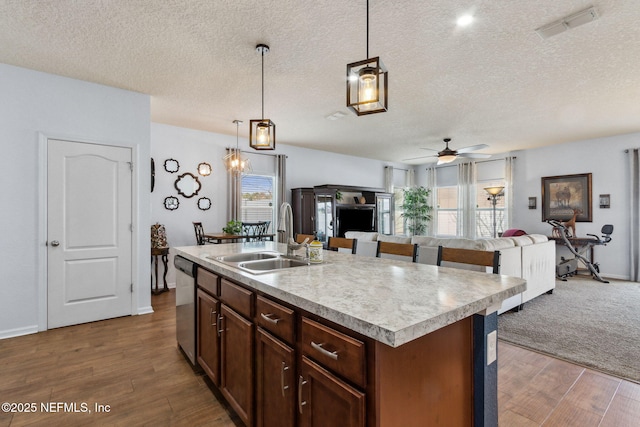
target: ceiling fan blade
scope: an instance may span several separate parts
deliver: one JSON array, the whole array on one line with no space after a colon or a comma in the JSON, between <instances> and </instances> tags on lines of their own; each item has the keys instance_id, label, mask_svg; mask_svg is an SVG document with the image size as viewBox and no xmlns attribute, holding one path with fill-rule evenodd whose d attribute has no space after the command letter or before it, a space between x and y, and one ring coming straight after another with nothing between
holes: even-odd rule
<instances>
[{"instance_id":1,"label":"ceiling fan blade","mask_svg":"<svg viewBox=\"0 0 640 427\"><path fill-rule=\"evenodd\" d=\"M438 157L435 155L431 155L429 156L423 156L411 158L406 159L402 159L402 161L407 161L420 159L432 157Z\"/></svg>"},{"instance_id":2,"label":"ceiling fan blade","mask_svg":"<svg viewBox=\"0 0 640 427\"><path fill-rule=\"evenodd\" d=\"M488 158L492 156L490 154L478 153L459 153L458 155L459 157L472 158Z\"/></svg>"},{"instance_id":3,"label":"ceiling fan blade","mask_svg":"<svg viewBox=\"0 0 640 427\"><path fill-rule=\"evenodd\" d=\"M419 147L420 149L425 150L437 152L441 150L428 148L423 147Z\"/></svg>"},{"instance_id":4,"label":"ceiling fan blade","mask_svg":"<svg viewBox=\"0 0 640 427\"><path fill-rule=\"evenodd\" d=\"M479 145L470 146L462 148L457 150L458 153L465 153L482 149L488 148L489 146L485 144L477 144Z\"/></svg>"}]
</instances>

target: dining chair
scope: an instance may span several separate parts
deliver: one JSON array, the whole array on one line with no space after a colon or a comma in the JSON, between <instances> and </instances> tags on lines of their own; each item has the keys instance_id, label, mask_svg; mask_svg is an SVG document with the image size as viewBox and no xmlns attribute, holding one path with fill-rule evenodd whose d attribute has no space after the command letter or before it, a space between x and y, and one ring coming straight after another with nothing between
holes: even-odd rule
<instances>
[{"instance_id":1,"label":"dining chair","mask_svg":"<svg viewBox=\"0 0 640 427\"><path fill-rule=\"evenodd\" d=\"M454 248L450 248L439 246L438 249L437 265L441 266L443 262L448 262L487 267L492 267L492 274L499 274L500 264L500 251L485 251L468 249Z\"/></svg>"},{"instance_id":2,"label":"dining chair","mask_svg":"<svg viewBox=\"0 0 640 427\"><path fill-rule=\"evenodd\" d=\"M381 255L383 254L406 257L409 257L412 262L416 262L418 250L418 244L402 243L388 242L382 241L378 241L376 253L376 257L383 258Z\"/></svg>"},{"instance_id":3,"label":"dining chair","mask_svg":"<svg viewBox=\"0 0 640 427\"><path fill-rule=\"evenodd\" d=\"M340 248L349 249L353 255L356 253L357 245L357 239L337 237L329 237L327 246L329 250L338 251Z\"/></svg>"},{"instance_id":4,"label":"dining chair","mask_svg":"<svg viewBox=\"0 0 640 427\"><path fill-rule=\"evenodd\" d=\"M311 244L310 243L315 239L315 236L314 235L304 234L297 234L295 238L296 243L303 243L305 239L308 239L307 243Z\"/></svg>"},{"instance_id":5,"label":"dining chair","mask_svg":"<svg viewBox=\"0 0 640 427\"><path fill-rule=\"evenodd\" d=\"M258 222L242 222L242 234L248 236L255 236L247 239L249 241L261 241L265 240L265 235L267 234L271 221L262 221Z\"/></svg>"},{"instance_id":6,"label":"dining chair","mask_svg":"<svg viewBox=\"0 0 640 427\"><path fill-rule=\"evenodd\" d=\"M215 243L211 240L205 237L203 227L201 222L193 222L194 230L195 232L197 245L203 245L206 243Z\"/></svg>"}]
</instances>

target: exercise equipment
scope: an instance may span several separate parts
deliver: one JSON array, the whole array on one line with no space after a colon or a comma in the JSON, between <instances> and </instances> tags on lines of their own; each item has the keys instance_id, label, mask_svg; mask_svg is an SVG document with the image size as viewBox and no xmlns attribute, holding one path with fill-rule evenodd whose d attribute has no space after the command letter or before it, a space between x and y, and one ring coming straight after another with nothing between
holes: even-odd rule
<instances>
[{"instance_id":1,"label":"exercise equipment","mask_svg":"<svg viewBox=\"0 0 640 427\"><path fill-rule=\"evenodd\" d=\"M582 262L588 269L592 275L594 279L604 283L610 283L599 275L600 270L598 263L593 263L590 259L585 256L585 253L596 245L605 245L611 241L611 235L613 231L613 225L609 224L604 225L601 230L602 237L592 234L587 234L588 238L569 237L569 233L567 228L564 223L556 220L547 220L548 223L558 231L563 243L575 257L568 259L562 257L556 268L557 277L563 280L576 274L578 267L578 261Z\"/></svg>"}]
</instances>

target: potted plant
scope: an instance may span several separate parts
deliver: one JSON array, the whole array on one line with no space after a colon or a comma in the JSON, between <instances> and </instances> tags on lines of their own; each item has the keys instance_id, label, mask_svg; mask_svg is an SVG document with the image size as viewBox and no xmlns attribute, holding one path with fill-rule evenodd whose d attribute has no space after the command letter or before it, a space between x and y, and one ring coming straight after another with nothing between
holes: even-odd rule
<instances>
[{"instance_id":1,"label":"potted plant","mask_svg":"<svg viewBox=\"0 0 640 427\"><path fill-rule=\"evenodd\" d=\"M405 219L410 235L418 235L425 234L427 226L427 222L431 220L431 216L432 206L428 205L430 190L421 186L403 189L403 204L401 205L402 215Z\"/></svg>"},{"instance_id":2,"label":"potted plant","mask_svg":"<svg viewBox=\"0 0 640 427\"><path fill-rule=\"evenodd\" d=\"M229 221L228 221L227 225L222 229L224 233L237 235L242 233L242 222L233 220Z\"/></svg>"}]
</instances>

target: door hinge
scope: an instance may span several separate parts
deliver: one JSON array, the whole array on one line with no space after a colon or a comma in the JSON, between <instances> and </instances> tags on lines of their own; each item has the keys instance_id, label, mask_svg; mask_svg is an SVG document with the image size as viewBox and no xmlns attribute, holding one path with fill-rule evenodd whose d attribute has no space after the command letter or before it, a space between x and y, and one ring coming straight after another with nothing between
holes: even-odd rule
<instances>
[{"instance_id":1,"label":"door hinge","mask_svg":"<svg viewBox=\"0 0 640 427\"><path fill-rule=\"evenodd\" d=\"M133 283L131 283L130 288L130 292L133 293Z\"/></svg>"},{"instance_id":2,"label":"door hinge","mask_svg":"<svg viewBox=\"0 0 640 427\"><path fill-rule=\"evenodd\" d=\"M134 170L134 166L133 162L127 162L129 165L130 170L132 171Z\"/></svg>"},{"instance_id":3,"label":"door hinge","mask_svg":"<svg viewBox=\"0 0 640 427\"><path fill-rule=\"evenodd\" d=\"M130 224L130 228L129 226L131 232L135 231L134 230L134 228L133 224Z\"/></svg>"}]
</instances>

